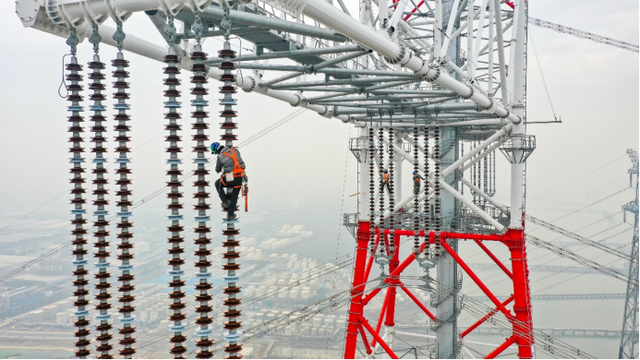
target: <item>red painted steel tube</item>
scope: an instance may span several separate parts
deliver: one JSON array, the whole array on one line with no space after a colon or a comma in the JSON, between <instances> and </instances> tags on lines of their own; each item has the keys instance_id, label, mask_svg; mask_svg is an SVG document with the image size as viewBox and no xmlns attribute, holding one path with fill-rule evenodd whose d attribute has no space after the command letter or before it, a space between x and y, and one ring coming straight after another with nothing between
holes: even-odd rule
<instances>
[{"instance_id":1,"label":"red painted steel tube","mask_svg":"<svg viewBox=\"0 0 640 360\"><path fill-rule=\"evenodd\" d=\"M472 279L489 298L505 315L510 320L514 318L512 314L501 303L496 297L477 276L459 256L447 243L446 241L441 241L442 246L454 259Z\"/></svg>"},{"instance_id":2,"label":"red painted steel tube","mask_svg":"<svg viewBox=\"0 0 640 360\"><path fill-rule=\"evenodd\" d=\"M508 231L502 235L493 234L493 235L478 234L468 233L446 232L440 232L440 236L441 240L450 239L452 238L457 239L480 240L487 241L503 241L512 239L513 235L512 231ZM397 229L399 230L394 230L394 234L405 236L415 236L415 231L411 230L407 230ZM379 234L381 233L386 234L390 233L390 229L382 229L376 228L374 231ZM419 231L418 234L420 236L424 236L427 234L423 231ZM433 231L428 233L431 238L436 234Z\"/></svg>"},{"instance_id":3,"label":"red painted steel tube","mask_svg":"<svg viewBox=\"0 0 640 360\"><path fill-rule=\"evenodd\" d=\"M377 340L380 345L387 353L390 357L394 359L398 359L398 358L395 354L378 334L378 333L373 331L373 330L366 319L362 319L362 323L364 326L371 334L374 338L374 340Z\"/></svg>"},{"instance_id":4,"label":"red painted steel tube","mask_svg":"<svg viewBox=\"0 0 640 360\"><path fill-rule=\"evenodd\" d=\"M388 304L387 298L389 294L389 292L387 291L379 317L377 322L376 329L376 334L379 334L380 328L381 330L382 321L386 312ZM371 345L373 347L375 347L376 341L376 339L374 338Z\"/></svg>"},{"instance_id":5,"label":"red painted steel tube","mask_svg":"<svg viewBox=\"0 0 640 360\"><path fill-rule=\"evenodd\" d=\"M395 276L390 276L390 284L393 285L389 287L388 294L386 301L388 301L386 318L385 322L385 326L391 327L395 325L395 318L396 296L397 291L396 286L399 282L399 275ZM399 263L400 242L399 240L400 236L394 234L394 242L396 245L396 249L390 262L389 263L389 273L391 274L398 267Z\"/></svg>"},{"instance_id":6,"label":"red painted steel tube","mask_svg":"<svg viewBox=\"0 0 640 360\"><path fill-rule=\"evenodd\" d=\"M463 338L480 325L497 313L499 310L497 307L483 317L460 334L461 338ZM508 299L503 302L502 305L506 307L510 302L514 300L514 295L511 295Z\"/></svg>"},{"instance_id":7,"label":"red painted steel tube","mask_svg":"<svg viewBox=\"0 0 640 360\"><path fill-rule=\"evenodd\" d=\"M513 279L513 275L499 259L483 244L479 241L480 240L474 239L475 243L484 250L491 259L509 276L509 278Z\"/></svg>"},{"instance_id":8,"label":"red painted steel tube","mask_svg":"<svg viewBox=\"0 0 640 360\"><path fill-rule=\"evenodd\" d=\"M419 306L423 311L428 316L433 320L435 321L436 319L434 315L411 293L404 285L405 284L401 284L400 286L403 291Z\"/></svg>"},{"instance_id":9,"label":"red painted steel tube","mask_svg":"<svg viewBox=\"0 0 640 360\"><path fill-rule=\"evenodd\" d=\"M512 241L505 242L509 247L511 254L512 265L514 280L514 311L517 322L513 322L514 337L518 345L518 356L522 359L528 359L533 357L533 352L532 348L534 343L532 328L531 303L527 262L526 247L523 230L514 230L514 234L519 234L519 238L515 235Z\"/></svg>"},{"instance_id":10,"label":"red painted steel tube","mask_svg":"<svg viewBox=\"0 0 640 360\"><path fill-rule=\"evenodd\" d=\"M366 279L364 279L364 268L366 264L368 245L370 230L370 226L369 222L361 221L357 233L357 243L356 256L354 268L353 285L351 293L352 299L350 303L345 343L344 356L345 359L351 359L355 358L357 342L358 325L361 321L363 312L362 296L365 286Z\"/></svg>"},{"instance_id":11,"label":"red painted steel tube","mask_svg":"<svg viewBox=\"0 0 640 360\"><path fill-rule=\"evenodd\" d=\"M373 263L375 260L374 256L370 253L368 262L366 267L364 279L368 280ZM375 242L373 253L374 254L376 253L378 248L379 242L379 237L380 239L379 233L376 237Z\"/></svg>"},{"instance_id":12,"label":"red painted steel tube","mask_svg":"<svg viewBox=\"0 0 640 360\"><path fill-rule=\"evenodd\" d=\"M366 352L367 354L371 354L372 352L372 350L370 346L369 345L367 337L364 329L361 322L360 324L359 322L358 326L361 336L363 342L365 346Z\"/></svg>"},{"instance_id":13,"label":"red painted steel tube","mask_svg":"<svg viewBox=\"0 0 640 360\"><path fill-rule=\"evenodd\" d=\"M485 359L493 359L514 343L515 341L512 336L511 338L507 338L505 342L485 357Z\"/></svg>"},{"instance_id":14,"label":"red painted steel tube","mask_svg":"<svg viewBox=\"0 0 640 360\"><path fill-rule=\"evenodd\" d=\"M411 13L414 13L424 2L424 0L423 0L421 1L420 1L416 7L412 10L411 9ZM404 17L404 21L407 21L410 17L410 15L407 15Z\"/></svg>"}]
</instances>

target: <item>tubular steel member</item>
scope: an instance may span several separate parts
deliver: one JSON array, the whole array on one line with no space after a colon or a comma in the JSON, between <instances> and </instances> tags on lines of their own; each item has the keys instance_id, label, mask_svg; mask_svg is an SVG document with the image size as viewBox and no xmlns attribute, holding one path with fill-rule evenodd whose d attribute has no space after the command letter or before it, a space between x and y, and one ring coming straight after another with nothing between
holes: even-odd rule
<instances>
[{"instance_id":1,"label":"tubular steel member","mask_svg":"<svg viewBox=\"0 0 640 360\"><path fill-rule=\"evenodd\" d=\"M84 87L80 86L82 65L78 64L76 53L76 47L78 40L74 27L70 26L71 34L67 42L71 49L71 56L70 63L65 67L68 72L66 78L70 83L67 87L68 96L66 100L70 102L68 110L71 114L67 120L72 123L68 131L73 135L68 140L73 144L69 151L72 155L70 172L73 176L70 181L73 185L71 203L74 207L71 211L73 218L70 223L75 226L71 233L73 238L72 243L74 247L72 253L75 258L73 262L75 269L72 275L76 277L72 284L77 288L73 294L76 298L74 305L77 309L74 314L77 318L73 325L77 328L75 335L78 339L74 344L77 348L75 355L79 358L87 358L90 354L88 347L91 341L87 338L90 334L87 306L90 304L87 298L90 292L88 288L89 283L87 266L88 261L85 257L88 252L84 247L87 243L85 236L87 230L83 228L87 221L84 217L85 212L83 205L86 201L83 197L85 190L82 184L86 182L82 175L85 171L81 165L84 161L82 144L83 140L79 133L84 131L80 124L84 121L80 113L84 110L80 105L83 98L80 94Z\"/></svg>"},{"instance_id":2,"label":"tubular steel member","mask_svg":"<svg viewBox=\"0 0 640 360\"><path fill-rule=\"evenodd\" d=\"M117 57L111 62L114 68L113 75L116 79L114 86L117 92L113 94L116 101L114 108L119 112L114 116L118 123L115 128L119 135L114 140L118 142L118 146L115 150L118 154L116 162L119 166L115 173L120 176L116 183L120 188L115 194L121 198L116 205L121 208L117 215L121 219L117 226L120 231L116 236L121 242L116 246L120 252L117 257L121 264L118 268L121 272L117 280L122 283L118 290L122 295L119 299L121 305L119 309L121 326L119 332L121 336L119 343L123 348L118 352L125 358L132 358L137 350L133 347L137 339L133 335L137 329L133 326L135 308L133 304L135 297L131 294L135 287L132 283L134 276L132 272L133 266L130 262L134 256L132 252L133 246L132 239L134 234L129 230L134 224L128 220L132 215L129 208L133 205L129 198L132 194L128 187L132 183L128 176L132 172L127 166L130 161L127 155L130 151L127 145L131 138L126 134L130 129L127 123L130 119L127 113L129 106L125 101L129 99L129 95L126 91L129 87L129 83L125 81L129 76L125 68L129 66L129 62L125 60L122 51L122 45L125 35L122 29L122 22L117 20L117 29L113 36L118 44Z\"/></svg>"},{"instance_id":3,"label":"tubular steel member","mask_svg":"<svg viewBox=\"0 0 640 360\"><path fill-rule=\"evenodd\" d=\"M108 249L111 243L107 239L109 233L105 228L110 224L105 218L108 213L105 209L109 202L104 198L109 192L105 187L108 182L105 178L107 170L104 166L107 160L102 156L106 151L103 144L107 141L103 134L107 129L102 125L106 120L102 114L106 109L102 102L106 100L106 96L101 92L105 90L105 86L101 81L105 79L105 75L101 71L105 69L105 63L101 62L99 55L99 45L101 38L98 32L98 25L93 23L93 33L89 40L93 45L94 53L92 61L87 64L92 71L88 76L92 81L89 87L93 92L90 98L93 102L91 109L92 113L91 120L95 123L91 130L95 134L91 141L96 144L92 150L95 154L93 162L95 166L93 173L97 176L93 181L97 188L92 193L98 197L93 203L96 207L94 214L97 218L93 225L98 229L94 234L96 241L93 246L98 250L93 254L97 260L95 264L97 271L94 275L96 280L95 288L99 292L94 296L98 302L95 306L96 312L96 330L99 334L96 334L96 350L99 354L97 358L113 358L110 353L113 348L111 341L113 336L110 332L112 326L110 313L111 305L109 301L111 295L109 291L111 287L110 280L111 274L107 271L110 265Z\"/></svg>"},{"instance_id":4,"label":"tubular steel member","mask_svg":"<svg viewBox=\"0 0 640 360\"><path fill-rule=\"evenodd\" d=\"M235 261L240 258L240 253L235 250L240 244L236 237L240 232L235 226L238 220L226 220L226 228L222 233L227 237L222 246L227 247L223 255L224 262L223 268L227 273L224 278L226 285L224 292L227 297L222 304L228 308L224 312L224 316L227 320L224 324L225 332L224 336L227 343L225 350L229 358L242 358L242 336L240 316L242 311L238 308L241 303L241 298L237 297L241 291L241 287L237 286L239 279L237 272L240 268L240 264ZM231 24L229 18L229 8L224 6L225 15L221 25L225 28L225 38L223 49L219 51L219 57L223 59L219 67L223 72L221 79L225 84L219 88L223 97L220 102L224 109L219 116L225 119L220 128L225 131L221 136L221 140L225 141L225 146L232 146L236 136L233 131L238 125L232 120L237 116L233 108L236 102L232 95L236 93L235 82L236 78L232 71L236 69L231 59L235 58L235 51L231 50L229 39ZM232 188L227 188L227 196L232 196Z\"/></svg>"},{"instance_id":5,"label":"tubular steel member","mask_svg":"<svg viewBox=\"0 0 640 360\"><path fill-rule=\"evenodd\" d=\"M214 344L211 338L212 330L208 327L214 322L210 314L213 309L211 302L213 298L210 292L212 285L210 281L211 275L209 268L212 264L208 257L212 254L208 247L211 242L209 235L212 229L206 225L210 218L207 213L211 206L206 202L210 194L206 191L210 184L205 180L209 172L205 167L208 163L205 153L208 149L205 143L209 139L205 132L209 127L205 120L209 114L203 110L209 104L205 97L208 93L205 87L207 83L207 68L203 62L207 59L207 54L202 52L200 39L203 27L200 13L196 11L196 20L194 24L197 43L191 56L193 75L190 82L195 86L190 90L194 98L190 104L195 107L192 116L195 121L192 125L196 132L191 139L197 143L193 150L196 154L194 161L198 168L194 172L197 178L193 185L198 188L194 196L197 202L193 207L197 212L195 219L198 225L195 229L197 237L194 241L197 247L195 254L198 259L195 265L197 269L196 276L199 282L195 285L197 293L195 298L198 303L196 310L198 316L195 321L198 326L195 334L197 338L196 345L199 349L195 356L201 360L213 357L213 351L209 348Z\"/></svg>"},{"instance_id":6,"label":"tubular steel member","mask_svg":"<svg viewBox=\"0 0 640 360\"><path fill-rule=\"evenodd\" d=\"M171 224L168 228L170 235L167 242L171 245L167 252L172 256L167 263L171 267L168 272L172 279L168 284L172 291L168 294L171 301L169 307L171 314L169 318L171 322L169 327L173 334L170 341L173 346L170 351L175 358L182 358L187 349L184 345L187 339L184 334L186 315L184 310L187 306L183 300L186 296L183 290L185 284L183 267L185 260L181 257L184 252L182 245L184 238L180 233L185 229L181 223L183 216L180 212L184 205L179 200L184 196L180 191L182 183L179 179L183 172L178 168L182 162L178 155L182 151L179 145L181 138L178 134L182 127L178 122L181 118L180 109L182 104L177 100L181 95L177 87L181 83L178 77L180 70L177 66L180 60L174 52L173 47L169 47L169 53L165 56L164 60L167 65L164 69L165 78L164 83L167 87L164 94L167 99L163 106L169 110L164 116L169 122L165 128L169 133L165 140L170 144L166 151L169 155L167 163L170 167L167 173L169 180L167 187L171 190L166 194L170 202L167 207L170 211L168 218ZM167 12L167 26L165 31L171 44L175 43L176 33L172 14Z\"/></svg>"}]
</instances>

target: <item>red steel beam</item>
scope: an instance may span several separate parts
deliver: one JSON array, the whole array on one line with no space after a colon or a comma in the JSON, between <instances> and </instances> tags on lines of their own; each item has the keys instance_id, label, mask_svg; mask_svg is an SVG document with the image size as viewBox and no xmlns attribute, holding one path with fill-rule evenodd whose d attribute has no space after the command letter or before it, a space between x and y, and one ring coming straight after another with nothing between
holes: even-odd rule
<instances>
[{"instance_id":1,"label":"red steel beam","mask_svg":"<svg viewBox=\"0 0 640 360\"><path fill-rule=\"evenodd\" d=\"M423 311L428 316L434 321L436 320L435 316L413 295L405 286L404 284L400 284L401 289L419 306Z\"/></svg>"},{"instance_id":2,"label":"red steel beam","mask_svg":"<svg viewBox=\"0 0 640 360\"><path fill-rule=\"evenodd\" d=\"M484 250L487 255L506 273L509 277L509 278L513 279L513 275L499 259L483 244L478 240L474 240L475 243Z\"/></svg>"},{"instance_id":3,"label":"red steel beam","mask_svg":"<svg viewBox=\"0 0 640 360\"><path fill-rule=\"evenodd\" d=\"M374 338L387 353L392 359L398 359L398 358L392 350L384 341L379 335L378 333L373 331L367 320L363 318L362 323L364 326L371 334Z\"/></svg>"},{"instance_id":4,"label":"red steel beam","mask_svg":"<svg viewBox=\"0 0 640 360\"><path fill-rule=\"evenodd\" d=\"M514 343L515 343L515 341L512 336L511 338L507 338L505 342L485 357L485 359L493 359Z\"/></svg>"},{"instance_id":5,"label":"red steel beam","mask_svg":"<svg viewBox=\"0 0 640 360\"><path fill-rule=\"evenodd\" d=\"M483 317L460 334L461 338L463 338L480 325L497 313L499 310L497 307ZM514 295L511 295L508 299L503 302L502 305L506 307L510 302L514 300Z\"/></svg>"}]
</instances>

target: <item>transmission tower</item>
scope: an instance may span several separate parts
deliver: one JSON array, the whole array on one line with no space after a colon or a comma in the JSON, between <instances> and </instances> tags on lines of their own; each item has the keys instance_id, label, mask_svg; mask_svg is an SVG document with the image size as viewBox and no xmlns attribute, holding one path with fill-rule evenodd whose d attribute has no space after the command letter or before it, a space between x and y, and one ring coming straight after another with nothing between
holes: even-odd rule
<instances>
[{"instance_id":1,"label":"transmission tower","mask_svg":"<svg viewBox=\"0 0 640 360\"><path fill-rule=\"evenodd\" d=\"M639 269L638 262L638 225L638 194L639 186L638 182L639 166L638 152L628 148L627 152L632 162L632 166L629 172L631 180L630 185L636 187L636 195L634 200L624 205L622 209L626 212L632 213L634 217L634 231L630 257L628 279L623 318L622 333L619 354L620 359L626 358L633 359L638 358L638 276Z\"/></svg>"}]
</instances>

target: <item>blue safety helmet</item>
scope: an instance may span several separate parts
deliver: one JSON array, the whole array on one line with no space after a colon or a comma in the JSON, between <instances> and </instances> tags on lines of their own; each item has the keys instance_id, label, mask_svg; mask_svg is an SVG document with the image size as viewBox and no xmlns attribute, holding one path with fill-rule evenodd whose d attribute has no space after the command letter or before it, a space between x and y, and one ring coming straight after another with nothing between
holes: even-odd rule
<instances>
[{"instance_id":1,"label":"blue safety helmet","mask_svg":"<svg viewBox=\"0 0 640 360\"><path fill-rule=\"evenodd\" d=\"M220 149L221 151L221 144L219 142L215 142L211 144L211 153L213 154L217 154Z\"/></svg>"},{"instance_id":2,"label":"blue safety helmet","mask_svg":"<svg viewBox=\"0 0 640 360\"><path fill-rule=\"evenodd\" d=\"M415 171L414 169L413 174L414 175L418 174L418 171Z\"/></svg>"},{"instance_id":3,"label":"blue safety helmet","mask_svg":"<svg viewBox=\"0 0 640 360\"><path fill-rule=\"evenodd\" d=\"M388 173L388 170L386 169L385 168L384 173Z\"/></svg>"}]
</instances>

